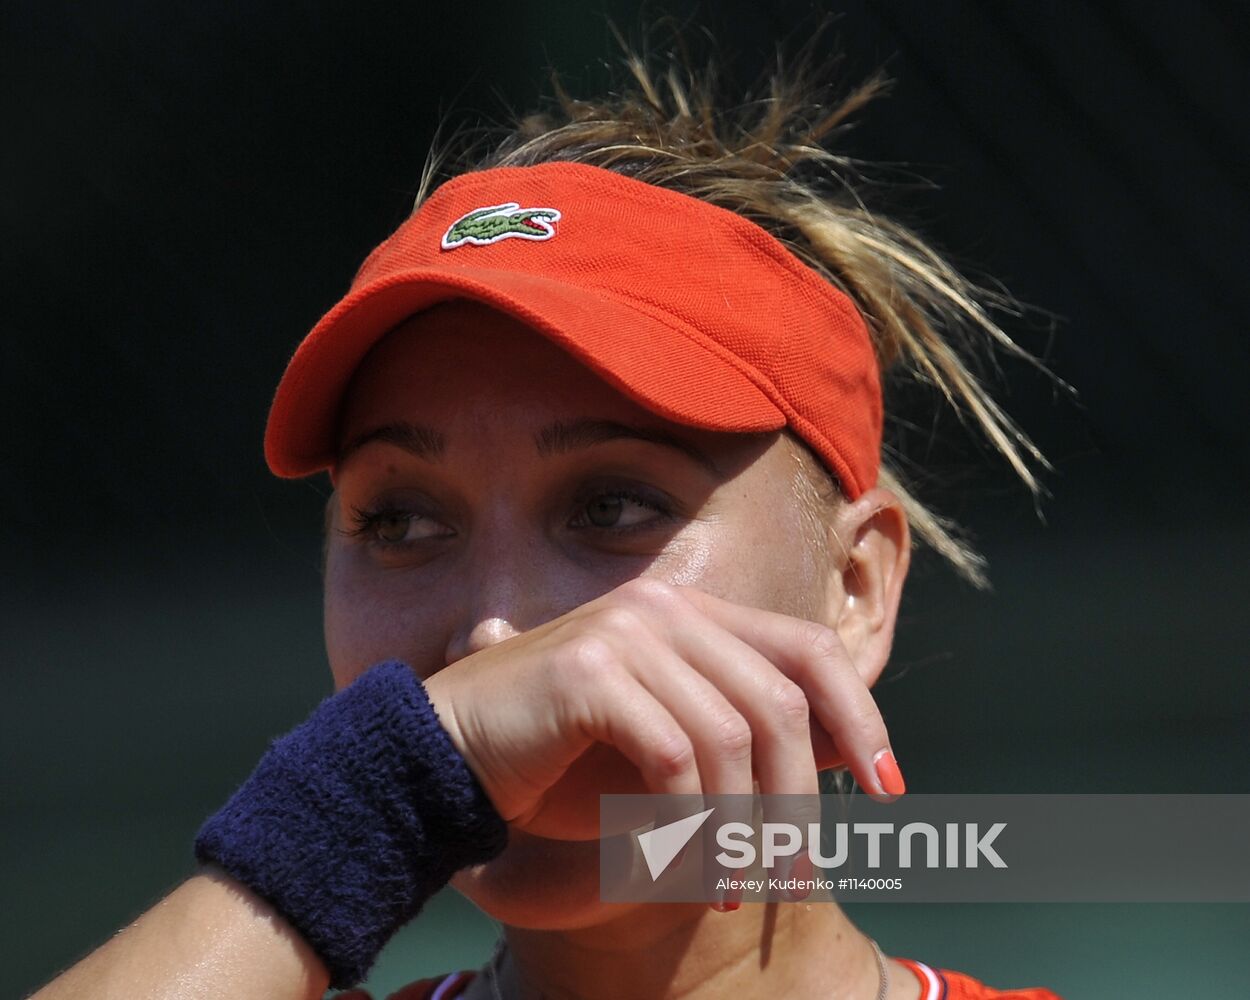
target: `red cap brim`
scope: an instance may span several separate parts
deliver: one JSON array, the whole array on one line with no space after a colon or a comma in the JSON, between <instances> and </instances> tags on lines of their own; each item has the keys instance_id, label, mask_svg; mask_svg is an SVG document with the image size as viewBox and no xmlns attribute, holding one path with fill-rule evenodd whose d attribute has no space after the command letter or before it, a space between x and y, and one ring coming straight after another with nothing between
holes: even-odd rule
<instances>
[{"instance_id":1,"label":"red cap brim","mask_svg":"<svg viewBox=\"0 0 1250 1000\"><path fill-rule=\"evenodd\" d=\"M266 460L275 475L292 478L308 475L335 464L339 410L352 376L372 347L394 328L416 314L450 299L468 299L493 307L545 335L625 395L664 418L686 425L729 432L754 432L781 429L787 418L737 357L674 320L608 294L516 272L487 270L446 272L428 269L386 278L349 294L316 325L294 356L274 399L265 438Z\"/></svg>"},{"instance_id":2,"label":"red cap brim","mask_svg":"<svg viewBox=\"0 0 1250 1000\"><path fill-rule=\"evenodd\" d=\"M278 389L266 433L266 458L276 475L295 478L329 468L336 460L339 413L351 377L369 350L395 326L441 302L462 297L495 308L548 337L625 395L663 417L690 426L729 432L756 432L791 427L829 467L852 499L877 480L883 407L872 339L855 303L754 223L731 211L599 168L565 162L468 172L442 186L365 260L348 294L326 314L297 350Z\"/></svg>"}]
</instances>

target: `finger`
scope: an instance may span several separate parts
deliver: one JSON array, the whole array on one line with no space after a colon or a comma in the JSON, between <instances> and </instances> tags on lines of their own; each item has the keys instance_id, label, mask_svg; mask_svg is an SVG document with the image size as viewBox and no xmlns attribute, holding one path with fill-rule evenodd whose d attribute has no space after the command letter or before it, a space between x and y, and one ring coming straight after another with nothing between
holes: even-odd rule
<instances>
[{"instance_id":1,"label":"finger","mask_svg":"<svg viewBox=\"0 0 1250 1000\"><path fill-rule=\"evenodd\" d=\"M886 727L876 704L835 631L819 624L781 614L732 604L690 588L683 588L684 596L707 617L758 651L805 691L814 716L833 739L839 753L863 788L877 797L888 798L901 793L903 785L895 767L892 775L887 766L893 762ZM881 761L891 788L884 787L876 762Z\"/></svg>"},{"instance_id":2,"label":"finger","mask_svg":"<svg viewBox=\"0 0 1250 1000\"><path fill-rule=\"evenodd\" d=\"M754 737L749 722L711 681L662 642L652 642L636 649L633 661L638 680L665 705L692 740L699 765L705 807L713 809L714 821L701 828L704 886L720 910L736 909L742 894L724 888L725 880L742 875L741 870L720 864L717 858L721 852L713 841L715 832L731 824L751 824L753 787L752 756Z\"/></svg>"},{"instance_id":3,"label":"finger","mask_svg":"<svg viewBox=\"0 0 1250 1000\"><path fill-rule=\"evenodd\" d=\"M749 723L753 736L752 764L762 795L813 795L819 792L809 704L803 689L747 643L707 619L692 618L676 641L677 652L700 672Z\"/></svg>"},{"instance_id":4,"label":"finger","mask_svg":"<svg viewBox=\"0 0 1250 1000\"><path fill-rule=\"evenodd\" d=\"M669 708L635 678L625 673L607 672L587 695L588 716L585 721L587 736L617 748L639 771L650 790L657 794L680 795L698 795L701 789L699 762L694 744L690 736Z\"/></svg>"},{"instance_id":5,"label":"finger","mask_svg":"<svg viewBox=\"0 0 1250 1000\"><path fill-rule=\"evenodd\" d=\"M842 758L832 738L813 716L811 731L813 751L818 771L847 769L846 761Z\"/></svg>"},{"instance_id":6,"label":"finger","mask_svg":"<svg viewBox=\"0 0 1250 1000\"><path fill-rule=\"evenodd\" d=\"M716 667L721 684L731 684L729 677L741 684L730 697L736 705L745 704L743 709L756 732L768 734L766 740L757 739L756 766L762 797L761 862L768 874L783 881L782 897L793 901L806 898L810 892L812 869L808 849L813 838L818 838L821 818L815 730L819 732L821 750L832 749L832 740L814 720L805 691L753 648L704 617L707 629L698 630L705 643L714 637L725 651L733 650L737 655L717 657Z\"/></svg>"},{"instance_id":7,"label":"finger","mask_svg":"<svg viewBox=\"0 0 1250 1000\"><path fill-rule=\"evenodd\" d=\"M669 711L693 744L703 792L714 795L751 795L753 790L752 757L754 737L749 723L722 691L705 676L664 644L655 641L636 652L633 669L636 680Z\"/></svg>"},{"instance_id":8,"label":"finger","mask_svg":"<svg viewBox=\"0 0 1250 1000\"><path fill-rule=\"evenodd\" d=\"M807 844L820 822L819 785L808 701L802 689L753 648L701 615L689 616L677 643L680 652L710 680L748 720L754 735L753 764L761 795L762 825L758 831L762 865L770 874L788 882L787 899L805 898L807 891L799 882L788 883L793 876L805 884L810 872L805 864Z\"/></svg>"}]
</instances>

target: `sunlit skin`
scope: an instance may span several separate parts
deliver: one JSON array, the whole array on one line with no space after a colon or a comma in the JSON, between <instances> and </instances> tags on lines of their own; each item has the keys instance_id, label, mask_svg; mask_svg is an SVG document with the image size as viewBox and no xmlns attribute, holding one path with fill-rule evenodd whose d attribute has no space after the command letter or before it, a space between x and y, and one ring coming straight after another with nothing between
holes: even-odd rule
<instances>
[{"instance_id":1,"label":"sunlit skin","mask_svg":"<svg viewBox=\"0 0 1250 1000\"><path fill-rule=\"evenodd\" d=\"M402 658L423 677L441 715L455 694L463 700L476 653L504 654L517 643L499 646L642 577L835 629L857 685L871 686L887 660L908 556L906 523L895 497L879 488L827 512L827 544L817 544L795 487L798 445L784 434L738 435L682 427L647 411L541 336L482 308L459 303L440 308L441 320L409 322L386 337L357 370L343 408L326 549L325 638L337 689L380 660ZM870 997L876 995L877 970L869 944L832 903L748 905L730 914L692 905L600 903L596 843L536 835L513 826L507 851L492 863L461 872L452 884L506 927L517 975L506 985L526 997ZM612 747L587 752L570 771L569 787L587 792L644 787L636 769ZM788 759L808 760L808 770L871 753L874 747L848 748L815 725ZM919 995L912 977L892 975L892 998ZM471 766L488 752L475 743L461 746ZM758 771L770 760L757 735L752 751ZM652 440L614 436L627 427ZM458 742L474 738L448 725Z\"/></svg>"}]
</instances>

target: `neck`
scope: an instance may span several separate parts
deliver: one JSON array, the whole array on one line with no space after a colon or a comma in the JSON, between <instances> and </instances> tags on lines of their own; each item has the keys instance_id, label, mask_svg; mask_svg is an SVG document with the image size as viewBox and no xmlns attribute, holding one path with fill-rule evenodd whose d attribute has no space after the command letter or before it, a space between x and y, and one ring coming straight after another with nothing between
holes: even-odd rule
<instances>
[{"instance_id":1,"label":"neck","mask_svg":"<svg viewBox=\"0 0 1250 1000\"><path fill-rule=\"evenodd\" d=\"M508 928L506 934L510 956L500 973L503 997L524 1000L635 1000L639 996L663 1000L703 1000L731 996L738 1000L776 1000L779 996L825 1000L876 1000L881 978L871 942L854 928L836 904L745 904L737 912L721 914L700 905L650 906L646 908L644 920L635 909L607 923L576 931L532 931ZM891 973L891 1000L916 995L910 975L895 964Z\"/></svg>"}]
</instances>

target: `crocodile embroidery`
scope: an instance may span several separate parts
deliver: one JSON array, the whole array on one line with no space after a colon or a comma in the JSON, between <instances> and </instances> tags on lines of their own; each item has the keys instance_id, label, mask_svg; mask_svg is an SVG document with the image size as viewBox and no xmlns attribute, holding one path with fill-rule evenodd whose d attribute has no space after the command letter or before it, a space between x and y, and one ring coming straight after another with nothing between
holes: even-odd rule
<instances>
[{"instance_id":1,"label":"crocodile embroidery","mask_svg":"<svg viewBox=\"0 0 1250 1000\"><path fill-rule=\"evenodd\" d=\"M517 201L504 204L479 208L462 216L450 225L441 242L442 249L449 250L468 244L482 246L512 237L531 240L547 240L555 235L554 222L560 219L561 213L553 208L521 208Z\"/></svg>"}]
</instances>

